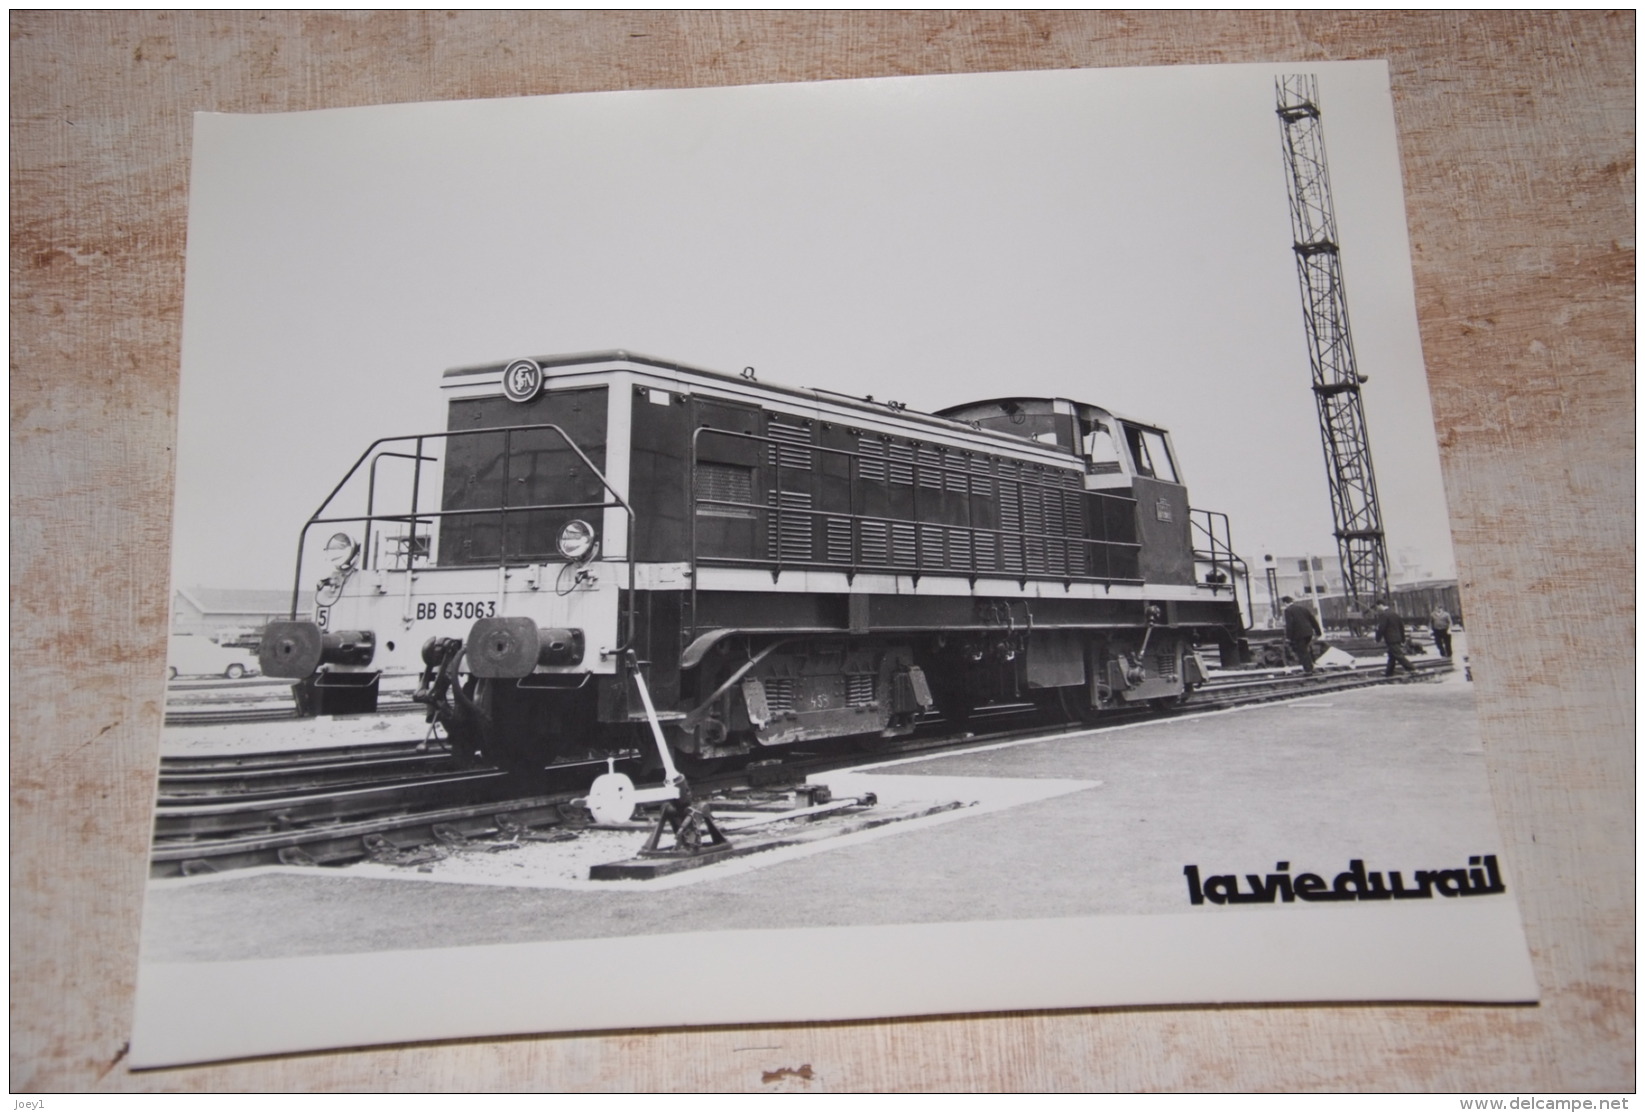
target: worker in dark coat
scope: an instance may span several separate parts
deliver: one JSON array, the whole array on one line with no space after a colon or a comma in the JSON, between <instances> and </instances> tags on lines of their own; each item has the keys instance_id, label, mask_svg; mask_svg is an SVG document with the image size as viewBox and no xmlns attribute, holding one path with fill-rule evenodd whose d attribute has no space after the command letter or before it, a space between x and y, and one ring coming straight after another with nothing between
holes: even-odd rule
<instances>
[{"instance_id":1,"label":"worker in dark coat","mask_svg":"<svg viewBox=\"0 0 1645 1113\"><path fill-rule=\"evenodd\" d=\"M1322 634L1322 628L1312 609L1306 603L1295 601L1291 595L1282 596L1282 603L1286 604L1283 614L1285 638L1293 653L1301 663L1305 673L1311 675L1314 671L1314 656L1311 649L1313 640Z\"/></svg>"},{"instance_id":2,"label":"worker in dark coat","mask_svg":"<svg viewBox=\"0 0 1645 1113\"><path fill-rule=\"evenodd\" d=\"M1453 619L1442 604L1435 606L1430 615L1430 627L1437 652L1442 656L1448 658L1453 656L1451 630Z\"/></svg>"},{"instance_id":3,"label":"worker in dark coat","mask_svg":"<svg viewBox=\"0 0 1645 1113\"><path fill-rule=\"evenodd\" d=\"M1406 637L1403 621L1387 600L1379 600L1377 607L1378 616L1374 637L1384 643L1388 656L1384 677L1393 677L1397 663L1405 669L1408 674L1414 675L1417 671L1405 655L1404 648Z\"/></svg>"}]
</instances>

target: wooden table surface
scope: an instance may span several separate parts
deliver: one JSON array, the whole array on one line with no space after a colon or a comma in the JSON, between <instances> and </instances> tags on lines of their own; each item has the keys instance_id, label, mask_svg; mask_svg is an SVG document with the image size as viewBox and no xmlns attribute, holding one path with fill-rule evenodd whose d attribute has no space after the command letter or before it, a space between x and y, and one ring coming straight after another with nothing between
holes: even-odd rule
<instances>
[{"instance_id":1,"label":"wooden table surface","mask_svg":"<svg viewBox=\"0 0 1645 1113\"><path fill-rule=\"evenodd\" d=\"M13 1091L322 1089L803 1090L1313 1090L1608 1091L1634 1088L1633 575L1634 13L668 13L70 13L12 12L12 539L12 1084ZM1021 69L1388 58L1405 176L1421 326L1450 498L1493 790L1544 1001L1536 1008L1389 1006L1113 1010L517 1039L333 1053L135 1074L120 1062L129 1027L163 684L172 481L192 111L264 112L442 99Z\"/></svg>"}]
</instances>

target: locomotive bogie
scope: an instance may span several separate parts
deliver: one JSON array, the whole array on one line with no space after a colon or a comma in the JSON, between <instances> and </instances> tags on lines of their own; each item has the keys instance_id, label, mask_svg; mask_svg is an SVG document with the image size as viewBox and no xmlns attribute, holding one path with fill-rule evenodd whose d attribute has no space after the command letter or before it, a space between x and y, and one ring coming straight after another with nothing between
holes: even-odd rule
<instances>
[{"instance_id":1,"label":"locomotive bogie","mask_svg":"<svg viewBox=\"0 0 1645 1113\"><path fill-rule=\"evenodd\" d=\"M684 751L708 758L748 752L753 749L836 737L870 734L891 738L911 731L922 712L930 710L934 702L925 675L908 644L806 639L798 642L770 641L759 647L747 639L720 642L694 672L701 700L681 725L691 733L681 741Z\"/></svg>"}]
</instances>

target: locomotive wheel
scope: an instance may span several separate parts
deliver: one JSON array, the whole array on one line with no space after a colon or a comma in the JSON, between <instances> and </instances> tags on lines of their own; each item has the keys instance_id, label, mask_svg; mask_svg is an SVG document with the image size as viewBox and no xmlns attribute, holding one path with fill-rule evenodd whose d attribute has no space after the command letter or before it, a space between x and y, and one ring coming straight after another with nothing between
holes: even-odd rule
<instances>
[{"instance_id":1,"label":"locomotive wheel","mask_svg":"<svg viewBox=\"0 0 1645 1113\"><path fill-rule=\"evenodd\" d=\"M681 773L689 778L708 776L728 767L733 759L729 757L703 757L678 750L673 750L673 758L676 766ZM647 747L655 746L648 737L644 740Z\"/></svg>"},{"instance_id":2,"label":"locomotive wheel","mask_svg":"<svg viewBox=\"0 0 1645 1113\"><path fill-rule=\"evenodd\" d=\"M1057 689L1062 711L1068 720L1088 725L1098 723L1102 716L1102 711L1090 703L1083 686L1071 686Z\"/></svg>"},{"instance_id":3,"label":"locomotive wheel","mask_svg":"<svg viewBox=\"0 0 1645 1113\"><path fill-rule=\"evenodd\" d=\"M479 732L481 727L472 714L465 714L463 704L459 703L455 721L445 721L445 742L455 765L460 771L484 767L488 764L479 749ZM474 701L478 681L470 676L462 685L462 692L470 702Z\"/></svg>"},{"instance_id":4,"label":"locomotive wheel","mask_svg":"<svg viewBox=\"0 0 1645 1113\"><path fill-rule=\"evenodd\" d=\"M446 740L451 758L457 769L466 771L486 767L488 763L477 746L470 741L461 740L455 735L449 735Z\"/></svg>"},{"instance_id":5,"label":"locomotive wheel","mask_svg":"<svg viewBox=\"0 0 1645 1113\"><path fill-rule=\"evenodd\" d=\"M1158 698L1149 701L1150 706L1157 710L1165 711L1179 709L1188 703L1192 690L1192 686L1185 686L1183 691L1177 696Z\"/></svg>"},{"instance_id":6,"label":"locomotive wheel","mask_svg":"<svg viewBox=\"0 0 1645 1113\"><path fill-rule=\"evenodd\" d=\"M951 664L944 664L926 670L927 681L931 688L936 710L945 721L957 727L963 727L970 721L977 707L975 692L966 682L965 670Z\"/></svg>"},{"instance_id":7,"label":"locomotive wheel","mask_svg":"<svg viewBox=\"0 0 1645 1113\"><path fill-rule=\"evenodd\" d=\"M568 737L588 739L594 730L591 690L586 698L582 693L553 693L519 688L512 680L478 680L472 697L482 715L474 733L475 746L485 761L514 775L534 780L543 778L545 769L560 755Z\"/></svg>"}]
</instances>

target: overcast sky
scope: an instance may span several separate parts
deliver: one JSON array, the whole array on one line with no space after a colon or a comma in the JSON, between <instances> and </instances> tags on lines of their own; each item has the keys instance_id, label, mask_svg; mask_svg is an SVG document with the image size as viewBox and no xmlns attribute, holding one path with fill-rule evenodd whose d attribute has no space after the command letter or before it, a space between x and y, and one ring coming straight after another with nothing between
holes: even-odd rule
<instances>
[{"instance_id":1,"label":"overcast sky","mask_svg":"<svg viewBox=\"0 0 1645 1113\"><path fill-rule=\"evenodd\" d=\"M729 372L754 365L761 380L897 399L923 411L1002 394L1073 396L1171 429L1193 505L1230 513L1236 546L1258 568L1263 553L1336 552L1291 243L1273 74L1301 69L1318 74L1353 327L1389 547L1419 549L1440 574L1452 573L1448 528L1414 309L1399 168L1385 65L1376 62L991 74L427 104L255 116L197 115L188 253L174 566L178 586L288 587L297 529L373 438L444 428L440 375L448 366L617 347Z\"/></svg>"}]
</instances>

